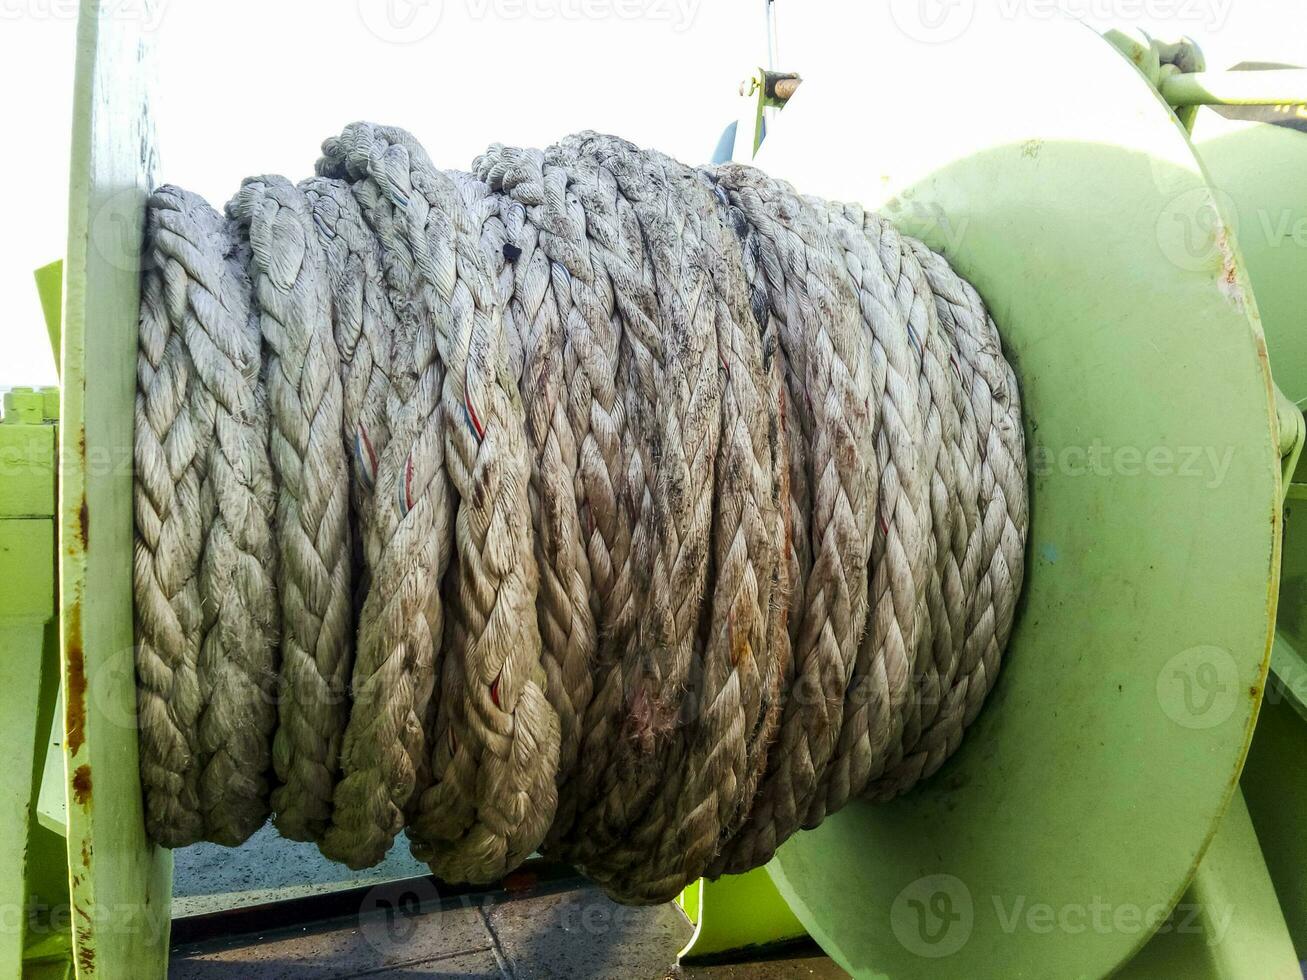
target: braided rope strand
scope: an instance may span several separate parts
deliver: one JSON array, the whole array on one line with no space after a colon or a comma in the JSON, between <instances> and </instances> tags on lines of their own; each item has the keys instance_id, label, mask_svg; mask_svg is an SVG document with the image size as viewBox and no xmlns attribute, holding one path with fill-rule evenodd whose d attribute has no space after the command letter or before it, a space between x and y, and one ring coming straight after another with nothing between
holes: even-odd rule
<instances>
[{"instance_id":1,"label":"braided rope strand","mask_svg":"<svg viewBox=\"0 0 1307 980\"><path fill-rule=\"evenodd\" d=\"M321 247L315 234L306 197L282 177L247 179L229 210L250 237L253 289L263 338L268 347L267 382L272 419L271 456L278 487L276 536L280 546L279 579L283 628L279 721L272 749L279 785L271 797L276 824L283 835L296 840L318 840L329 821L340 743L349 707L346 692L353 651L346 638L353 630L348 512L348 470L341 437L342 395L336 348L323 310L328 302Z\"/></svg>"}]
</instances>

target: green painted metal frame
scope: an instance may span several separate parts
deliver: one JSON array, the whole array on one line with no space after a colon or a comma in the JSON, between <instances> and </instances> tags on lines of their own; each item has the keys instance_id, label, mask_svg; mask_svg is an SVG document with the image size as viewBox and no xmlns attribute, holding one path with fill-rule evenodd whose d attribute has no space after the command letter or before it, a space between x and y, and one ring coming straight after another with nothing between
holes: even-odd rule
<instances>
[{"instance_id":1,"label":"green painted metal frame","mask_svg":"<svg viewBox=\"0 0 1307 980\"><path fill-rule=\"evenodd\" d=\"M695 928L693 934L678 955L683 963L705 962L729 957L737 958L803 940L808 936L807 931L780 894L766 869L758 868L746 874L725 877L712 881L702 879L688 887L677 899L677 903Z\"/></svg>"},{"instance_id":2,"label":"green painted metal frame","mask_svg":"<svg viewBox=\"0 0 1307 980\"><path fill-rule=\"evenodd\" d=\"M1301 408L1307 404L1307 217L1307 134L1302 128L1307 108L1284 105L1253 118L1206 108L1199 111L1193 129L1194 141L1228 211L1232 214L1262 315L1276 382L1297 409L1284 408L1282 417L1296 411L1297 426L1303 426ZM1307 581L1307 477L1300 455L1290 463L1291 480L1286 492L1279 609L1267 696L1242 781L1253 823L1265 847L1270 874L1299 957L1307 960L1307 833L1302 814L1307 811L1307 771L1299 763L1307 749ZM1245 93L1276 72L1236 72ZM1295 91L1302 100L1307 94L1302 86Z\"/></svg>"},{"instance_id":3,"label":"green painted metal frame","mask_svg":"<svg viewBox=\"0 0 1307 980\"><path fill-rule=\"evenodd\" d=\"M1179 980L1301 980L1301 969L1242 792L1235 795L1216 835L1186 892L1146 946L1115 976L1124 980L1157 980L1164 977Z\"/></svg>"},{"instance_id":4,"label":"green painted metal frame","mask_svg":"<svg viewBox=\"0 0 1307 980\"><path fill-rule=\"evenodd\" d=\"M21 976L27 965L60 958L60 949L66 949L67 888L62 837L41 826L35 805L45 767L58 675L55 570L55 535L57 390L15 389L5 394L3 419L0 423L0 582L0 654L5 660L5 683L0 686L0 724L14 763L0 771L0 956L0 976Z\"/></svg>"},{"instance_id":5,"label":"green painted metal frame","mask_svg":"<svg viewBox=\"0 0 1307 980\"><path fill-rule=\"evenodd\" d=\"M134 980L165 977L170 919L171 855L145 838L138 773L132 646L132 447L140 242L145 197L151 187L155 155L147 102L150 38L133 18L113 17L102 0L82 0L78 23L67 246L64 268L58 541L67 805L67 844L74 960L78 979Z\"/></svg>"},{"instance_id":6,"label":"green painted metal frame","mask_svg":"<svg viewBox=\"0 0 1307 980\"><path fill-rule=\"evenodd\" d=\"M1307 69L1283 69L1279 70L1174 73L1161 78L1159 87L1163 98L1172 106L1256 105L1301 104L1307 103Z\"/></svg>"}]
</instances>

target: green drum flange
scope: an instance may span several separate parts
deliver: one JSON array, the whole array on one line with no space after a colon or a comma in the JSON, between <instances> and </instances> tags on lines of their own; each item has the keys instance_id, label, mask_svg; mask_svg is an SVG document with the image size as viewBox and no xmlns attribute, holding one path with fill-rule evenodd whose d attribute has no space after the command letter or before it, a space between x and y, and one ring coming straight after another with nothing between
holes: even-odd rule
<instances>
[{"instance_id":1,"label":"green drum flange","mask_svg":"<svg viewBox=\"0 0 1307 980\"><path fill-rule=\"evenodd\" d=\"M139 31L135 18L116 17L110 0L80 0L70 170L67 252L64 265L59 466L59 590L65 724L63 741L73 962L79 979L133 980L166 976L170 918L171 853L152 845L145 837L138 768L132 624L132 508L134 395L142 221L155 155L148 101L152 35Z\"/></svg>"},{"instance_id":2,"label":"green drum flange","mask_svg":"<svg viewBox=\"0 0 1307 980\"><path fill-rule=\"evenodd\" d=\"M1217 250L1195 255L1195 231L1221 221L1219 206L1183 129L1133 65L1094 32L1075 22L953 5L934 20L904 20L928 5L897 4L810 9L787 32L785 57L806 79L769 134L757 162L809 193L864 202L946 254L990 304L1021 382L1031 463L1031 527L1024 598L999 685L957 755L924 786L888 806L855 805L781 848L770 872L801 921L835 959L856 977L1102 977L1128 960L1184 890L1234 791L1260 702L1274 620L1279 556L1280 479L1274 404L1259 319L1233 236L1222 228Z\"/></svg>"},{"instance_id":3,"label":"green drum flange","mask_svg":"<svg viewBox=\"0 0 1307 980\"><path fill-rule=\"evenodd\" d=\"M1299 405L1307 401L1307 111L1285 107L1200 108L1194 122L1193 141L1237 237L1263 318L1274 378L1283 392ZM1220 246L1210 227L1199 230L1192 243L1197 258Z\"/></svg>"}]
</instances>

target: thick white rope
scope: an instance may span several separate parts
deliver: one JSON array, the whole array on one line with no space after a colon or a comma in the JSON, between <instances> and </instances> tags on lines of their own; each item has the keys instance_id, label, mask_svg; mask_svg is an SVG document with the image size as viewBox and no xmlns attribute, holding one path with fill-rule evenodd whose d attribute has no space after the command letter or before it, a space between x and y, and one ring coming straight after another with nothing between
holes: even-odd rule
<instances>
[{"instance_id":1,"label":"thick white rope","mask_svg":"<svg viewBox=\"0 0 1307 980\"><path fill-rule=\"evenodd\" d=\"M317 176L296 187L276 176L248 180L223 219L191 194L164 187L152 199L147 230L154 259L143 284L137 419L137 622L142 771L149 833L162 844L244 840L270 811L280 831L356 868L377 863L405 828L414 852L446 880L496 880L538 849L574 863L626 902L666 901L693 878L757 867L787 838L860 796L889 799L935 771L956 748L994 683L1021 586L1028 509L1018 390L980 296L937 255L862 208L806 198L747 165L694 169L612 137L583 132L543 151L493 146L467 174L439 170L405 131L359 123L326 142Z\"/></svg>"},{"instance_id":2,"label":"thick white rope","mask_svg":"<svg viewBox=\"0 0 1307 980\"><path fill-rule=\"evenodd\" d=\"M166 188L151 199L149 211L153 266L144 284L137 399L136 594L143 783L146 789L148 828L158 840L185 843L202 834L220 843L239 844L266 820L270 737L275 725L274 690L278 622L268 437L260 363L259 327L250 317L249 253L231 227L196 196Z\"/></svg>"}]
</instances>

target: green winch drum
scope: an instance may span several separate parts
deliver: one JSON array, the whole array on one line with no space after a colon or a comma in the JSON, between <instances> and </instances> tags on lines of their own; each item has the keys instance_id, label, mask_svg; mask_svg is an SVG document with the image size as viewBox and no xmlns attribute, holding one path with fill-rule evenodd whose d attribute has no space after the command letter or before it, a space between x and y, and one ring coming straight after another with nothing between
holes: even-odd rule
<instances>
[{"instance_id":1,"label":"green winch drum","mask_svg":"<svg viewBox=\"0 0 1307 980\"><path fill-rule=\"evenodd\" d=\"M849 31L844 10L813 9L787 35L786 58L807 68L804 84L772 126L757 163L811 194L863 202L940 251L979 289L997 321L1022 389L1031 476L1031 520L1024 596L998 685L956 756L925 784L891 805L854 805L785 845L769 867L782 895L823 948L856 977L1019 976L1102 977L1126 962L1181 895L1234 792L1261 699L1276 608L1281 479L1275 406L1260 320L1239 251L1185 130L1136 68L1099 34L1069 19L1007 17L975 8L968 23L903 23L904 4L890 4L859 16L859 31ZM1215 224L1223 229L1215 249L1201 235Z\"/></svg>"}]
</instances>

